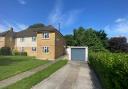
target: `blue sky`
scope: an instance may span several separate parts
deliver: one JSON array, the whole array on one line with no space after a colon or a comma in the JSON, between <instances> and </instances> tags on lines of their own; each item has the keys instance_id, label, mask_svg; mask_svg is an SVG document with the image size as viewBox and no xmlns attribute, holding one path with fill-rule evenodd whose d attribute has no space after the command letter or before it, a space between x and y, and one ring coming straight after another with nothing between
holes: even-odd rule
<instances>
[{"instance_id":1,"label":"blue sky","mask_svg":"<svg viewBox=\"0 0 128 89\"><path fill-rule=\"evenodd\" d=\"M61 32L64 34L68 34L72 33L73 29L82 26L86 28L90 28L91 27L97 30L104 29L107 33L109 37L116 36L127 36L128 38L128 0L0 0L0 32L8 30L9 27L13 27L15 31L19 31L26 28L27 27L32 24L37 23L43 23L47 25L49 25L50 24L55 26L58 27L58 23L61 23Z\"/></svg>"}]
</instances>

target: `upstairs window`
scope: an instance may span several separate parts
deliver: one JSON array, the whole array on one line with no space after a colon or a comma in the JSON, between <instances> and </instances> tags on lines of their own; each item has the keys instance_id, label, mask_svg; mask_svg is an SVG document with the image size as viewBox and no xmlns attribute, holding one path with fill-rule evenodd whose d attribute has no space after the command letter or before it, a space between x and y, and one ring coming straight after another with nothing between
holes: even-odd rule
<instances>
[{"instance_id":1,"label":"upstairs window","mask_svg":"<svg viewBox=\"0 0 128 89\"><path fill-rule=\"evenodd\" d=\"M49 32L43 32L42 34L42 38L45 39L49 39Z\"/></svg>"},{"instance_id":2,"label":"upstairs window","mask_svg":"<svg viewBox=\"0 0 128 89\"><path fill-rule=\"evenodd\" d=\"M20 38L20 42L24 42L24 38Z\"/></svg>"},{"instance_id":3,"label":"upstairs window","mask_svg":"<svg viewBox=\"0 0 128 89\"><path fill-rule=\"evenodd\" d=\"M36 41L36 37L32 37L32 42L35 42Z\"/></svg>"},{"instance_id":4,"label":"upstairs window","mask_svg":"<svg viewBox=\"0 0 128 89\"><path fill-rule=\"evenodd\" d=\"M44 46L42 50L42 52L47 53L49 52L49 47L45 46Z\"/></svg>"}]
</instances>

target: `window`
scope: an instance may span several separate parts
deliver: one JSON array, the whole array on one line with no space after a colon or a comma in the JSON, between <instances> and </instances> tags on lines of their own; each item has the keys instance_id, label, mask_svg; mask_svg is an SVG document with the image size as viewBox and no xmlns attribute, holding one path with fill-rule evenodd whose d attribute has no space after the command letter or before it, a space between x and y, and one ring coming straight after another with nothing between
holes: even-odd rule
<instances>
[{"instance_id":1,"label":"window","mask_svg":"<svg viewBox=\"0 0 128 89\"><path fill-rule=\"evenodd\" d=\"M45 46L44 45L42 52L47 53L49 52L49 47Z\"/></svg>"},{"instance_id":2,"label":"window","mask_svg":"<svg viewBox=\"0 0 128 89\"><path fill-rule=\"evenodd\" d=\"M20 38L20 42L24 42L24 38Z\"/></svg>"},{"instance_id":3,"label":"window","mask_svg":"<svg viewBox=\"0 0 128 89\"><path fill-rule=\"evenodd\" d=\"M36 37L32 37L32 42L35 42L36 41Z\"/></svg>"},{"instance_id":4,"label":"window","mask_svg":"<svg viewBox=\"0 0 128 89\"><path fill-rule=\"evenodd\" d=\"M44 39L48 39L49 37L49 32L43 32L42 35L43 40Z\"/></svg>"},{"instance_id":5,"label":"window","mask_svg":"<svg viewBox=\"0 0 128 89\"><path fill-rule=\"evenodd\" d=\"M32 51L36 51L36 47L32 47Z\"/></svg>"}]
</instances>

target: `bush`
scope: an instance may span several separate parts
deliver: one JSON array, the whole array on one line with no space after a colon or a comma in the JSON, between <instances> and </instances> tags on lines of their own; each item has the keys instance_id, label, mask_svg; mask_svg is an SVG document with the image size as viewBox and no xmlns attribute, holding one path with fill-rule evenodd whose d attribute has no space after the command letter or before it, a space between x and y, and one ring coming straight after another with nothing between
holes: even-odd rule
<instances>
[{"instance_id":1,"label":"bush","mask_svg":"<svg viewBox=\"0 0 128 89\"><path fill-rule=\"evenodd\" d=\"M0 55L11 55L12 54L11 51L10 47L2 47L0 50Z\"/></svg>"},{"instance_id":2,"label":"bush","mask_svg":"<svg viewBox=\"0 0 128 89\"><path fill-rule=\"evenodd\" d=\"M27 56L27 52L14 52L13 54L16 56Z\"/></svg>"},{"instance_id":3,"label":"bush","mask_svg":"<svg viewBox=\"0 0 128 89\"><path fill-rule=\"evenodd\" d=\"M117 53L101 52L103 53L99 52L95 53L91 52L89 55L89 62L92 67L93 67L100 79L103 86L103 89L128 89L128 55L124 53Z\"/></svg>"}]
</instances>

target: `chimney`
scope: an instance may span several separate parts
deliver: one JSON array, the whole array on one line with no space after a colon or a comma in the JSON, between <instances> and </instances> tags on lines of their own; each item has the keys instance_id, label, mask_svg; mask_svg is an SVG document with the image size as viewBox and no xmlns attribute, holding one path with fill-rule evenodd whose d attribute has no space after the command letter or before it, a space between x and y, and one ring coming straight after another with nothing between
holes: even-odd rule
<instances>
[{"instance_id":1,"label":"chimney","mask_svg":"<svg viewBox=\"0 0 128 89\"><path fill-rule=\"evenodd\" d=\"M10 31L13 32L13 28L11 26Z\"/></svg>"}]
</instances>

